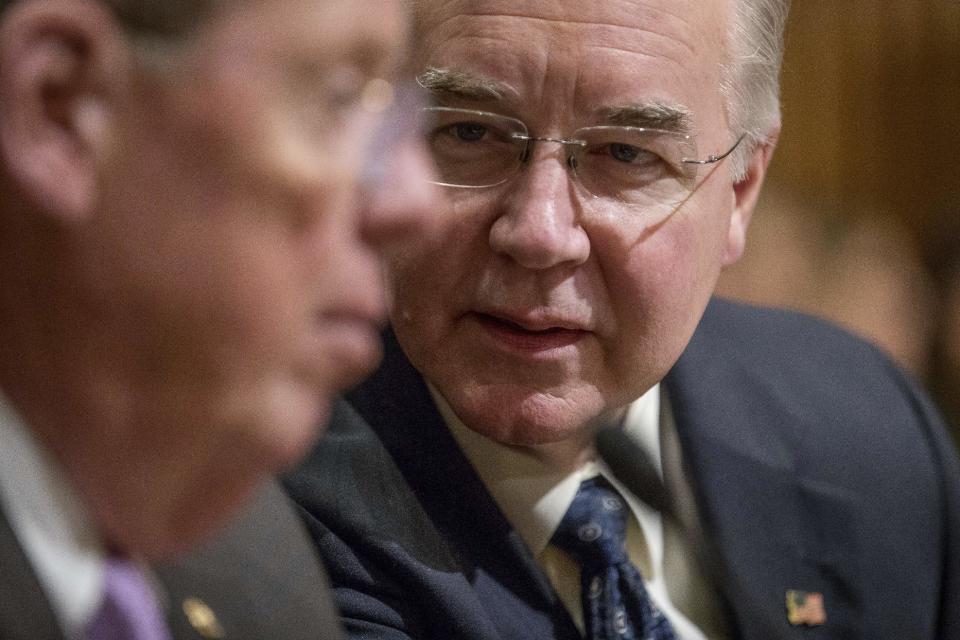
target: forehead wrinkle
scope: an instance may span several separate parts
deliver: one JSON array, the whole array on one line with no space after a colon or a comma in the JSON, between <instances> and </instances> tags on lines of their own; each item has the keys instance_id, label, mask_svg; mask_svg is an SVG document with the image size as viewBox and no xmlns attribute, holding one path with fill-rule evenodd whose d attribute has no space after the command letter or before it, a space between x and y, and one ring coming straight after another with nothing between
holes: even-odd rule
<instances>
[{"instance_id":1,"label":"forehead wrinkle","mask_svg":"<svg viewBox=\"0 0 960 640\"><path fill-rule=\"evenodd\" d=\"M611 46L607 44L599 45L593 45L587 44L583 46L584 51L607 52L611 52L621 54L626 54L656 61L662 60L671 62L677 66L682 66L682 60L673 57L667 56L661 51L648 52L640 49L629 49L621 47Z\"/></svg>"},{"instance_id":2,"label":"forehead wrinkle","mask_svg":"<svg viewBox=\"0 0 960 640\"><path fill-rule=\"evenodd\" d=\"M549 25L554 24L581 27L591 27L599 30L611 28L630 31L635 37L639 34L644 34L671 41L678 44L691 56L695 53L695 45L686 39L666 34L649 27L645 27L638 24L630 24L614 21L607 21L601 22L570 17L557 18L541 16L516 12L491 12L476 10L456 14L448 17L440 24L458 19L474 17L483 18L513 18L537 22ZM663 14L686 25L690 23L681 15L662 10Z\"/></svg>"},{"instance_id":3,"label":"forehead wrinkle","mask_svg":"<svg viewBox=\"0 0 960 640\"><path fill-rule=\"evenodd\" d=\"M666 35L656 30L649 28L644 28L637 25L629 25L610 23L601 23L585 21L569 20L560 21L541 18L530 18L547 22L562 22L568 24L573 24L583 27L594 27L598 30L612 27L616 29L629 31L631 36L636 38L642 35L652 36L659 40L665 40L676 45L679 45L686 54L693 55L695 51L693 45L684 39L680 39ZM621 50L642 55L649 57L659 57L663 52L649 53L641 51L632 51L628 49L621 49ZM610 48L617 48L606 45Z\"/></svg>"},{"instance_id":4,"label":"forehead wrinkle","mask_svg":"<svg viewBox=\"0 0 960 640\"><path fill-rule=\"evenodd\" d=\"M577 118L595 118L597 105L644 103L665 98L667 103L676 102L652 85L661 75L668 84L665 93L684 92L712 79L713 68L687 68L721 40L726 29L714 29L721 4L707 6L664 0L645 0L641 2L620 2L607 0L584 19L573 4L554 0L535 0L520 3L513 0L429 0L424 3L429 24L423 31L423 50L435 53L450 50L457 52L452 58L442 55L426 55L422 58L441 68L454 59L468 69L497 69L492 78L511 77L520 72L524 79L514 86L526 93L528 71L536 76L531 87L534 95L541 77L552 78L554 93L564 76L574 87L572 96ZM514 62L501 64L502 56L483 56L471 40L493 40L501 52L505 43L514 54ZM559 59L575 62L576 71L552 64L558 59L546 53L553 46L563 50L580 49L579 59L572 53ZM534 52L544 53L541 59L526 61ZM695 129L696 119L691 116L687 119L691 130ZM632 95L632 86L648 95ZM611 100L603 100L603 95L614 91L620 96L607 95ZM675 78L686 78L689 82L675 82ZM647 70L648 61L658 66ZM636 65L638 76L631 71Z\"/></svg>"}]
</instances>

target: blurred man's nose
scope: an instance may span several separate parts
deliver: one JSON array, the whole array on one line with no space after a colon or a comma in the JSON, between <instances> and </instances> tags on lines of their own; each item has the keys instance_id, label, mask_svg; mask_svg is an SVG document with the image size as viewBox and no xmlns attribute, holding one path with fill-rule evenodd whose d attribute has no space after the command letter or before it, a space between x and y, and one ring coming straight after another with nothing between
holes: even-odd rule
<instances>
[{"instance_id":1,"label":"blurred man's nose","mask_svg":"<svg viewBox=\"0 0 960 640\"><path fill-rule=\"evenodd\" d=\"M374 244L382 244L426 232L428 226L443 213L443 194L441 188L430 182L434 178L433 166L419 137L409 136L383 152L389 153L389 158L383 161L375 178L368 180L364 187L363 230L365 239Z\"/></svg>"}]
</instances>

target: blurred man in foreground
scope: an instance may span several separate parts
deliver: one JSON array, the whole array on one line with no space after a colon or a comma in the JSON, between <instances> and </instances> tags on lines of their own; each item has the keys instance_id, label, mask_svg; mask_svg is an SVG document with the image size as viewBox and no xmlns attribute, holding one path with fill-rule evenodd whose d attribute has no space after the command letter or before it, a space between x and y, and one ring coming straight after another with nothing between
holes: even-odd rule
<instances>
[{"instance_id":1,"label":"blurred man in foreground","mask_svg":"<svg viewBox=\"0 0 960 640\"><path fill-rule=\"evenodd\" d=\"M288 485L312 518L311 527L328 565L347 630L361 638L686 639L721 638L960 639L960 469L938 418L923 396L877 350L813 319L710 299L720 271L742 255L749 221L779 132L778 81L786 0L646 0L612 1L426 0L417 57L422 84L435 94L426 140L451 203L436 231L389 253L393 333L383 366L336 412L330 435Z\"/></svg>"},{"instance_id":2,"label":"blurred man in foreground","mask_svg":"<svg viewBox=\"0 0 960 640\"><path fill-rule=\"evenodd\" d=\"M160 604L167 599L174 627L215 637L336 637L320 570L281 497L269 488L229 541L164 572L176 586L171 594L151 587L143 562L171 559L206 539L274 472L293 464L318 435L317 426L327 419L330 397L373 367L379 354L377 327L384 312L376 249L419 228L428 193L415 143L376 133L399 90L392 86L409 18L400 0L280 0L222 1L19 0L0 3L0 411L0 637L8 638L169 638ZM390 206L364 207L357 197L360 177L373 173L392 184ZM226 614L198 596L181 601L176 589L218 589L210 598L233 609Z\"/></svg>"}]
</instances>

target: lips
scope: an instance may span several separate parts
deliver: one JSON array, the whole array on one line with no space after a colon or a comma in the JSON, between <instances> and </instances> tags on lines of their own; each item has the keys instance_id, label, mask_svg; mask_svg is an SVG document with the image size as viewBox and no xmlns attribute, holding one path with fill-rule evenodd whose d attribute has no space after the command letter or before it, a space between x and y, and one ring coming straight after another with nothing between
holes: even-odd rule
<instances>
[{"instance_id":1,"label":"lips","mask_svg":"<svg viewBox=\"0 0 960 640\"><path fill-rule=\"evenodd\" d=\"M567 320L542 317L520 317L499 313L476 312L471 315L485 332L501 345L525 352L540 352L556 349L574 344L591 333L576 322Z\"/></svg>"}]
</instances>

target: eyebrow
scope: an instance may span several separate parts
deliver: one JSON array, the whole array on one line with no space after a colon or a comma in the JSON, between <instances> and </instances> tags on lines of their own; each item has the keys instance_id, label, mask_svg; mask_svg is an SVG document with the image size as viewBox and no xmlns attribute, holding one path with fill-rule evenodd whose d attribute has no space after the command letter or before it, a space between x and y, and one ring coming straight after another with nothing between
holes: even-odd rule
<instances>
[{"instance_id":1,"label":"eyebrow","mask_svg":"<svg viewBox=\"0 0 960 640\"><path fill-rule=\"evenodd\" d=\"M643 104L632 104L601 108L598 112L599 119L604 123L610 125L657 129L684 134L690 134L692 127L692 116L689 110L684 107L660 102Z\"/></svg>"},{"instance_id":2,"label":"eyebrow","mask_svg":"<svg viewBox=\"0 0 960 640\"><path fill-rule=\"evenodd\" d=\"M460 99L482 102L498 102L503 100L506 94L517 95L516 90L509 85L474 73L441 68L429 67L417 76L418 84L437 98ZM664 130L688 135L692 130L692 113L685 107L664 102L651 102L604 107L597 110L597 118L602 124Z\"/></svg>"},{"instance_id":3,"label":"eyebrow","mask_svg":"<svg viewBox=\"0 0 960 640\"><path fill-rule=\"evenodd\" d=\"M482 76L462 71L430 67L417 76L417 83L436 97L445 98L456 98L484 102L496 102L502 100L506 94L516 94L515 90L508 85Z\"/></svg>"}]
</instances>

